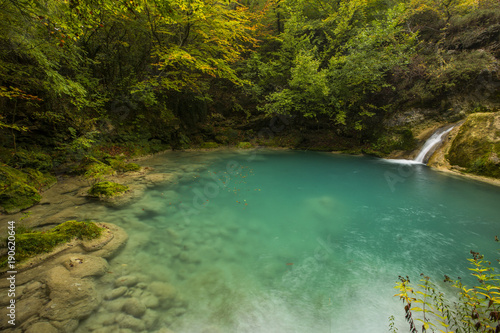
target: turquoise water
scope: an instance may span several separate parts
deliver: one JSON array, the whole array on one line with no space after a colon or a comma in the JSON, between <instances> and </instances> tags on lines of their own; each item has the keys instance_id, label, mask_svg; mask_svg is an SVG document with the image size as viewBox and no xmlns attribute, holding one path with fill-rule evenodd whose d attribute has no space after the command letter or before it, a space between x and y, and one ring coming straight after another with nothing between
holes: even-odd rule
<instances>
[{"instance_id":1,"label":"turquoise water","mask_svg":"<svg viewBox=\"0 0 500 333\"><path fill-rule=\"evenodd\" d=\"M103 220L122 226L130 235L129 243L123 252L110 263L114 274L144 274L149 281L163 281L175 286L182 301L181 310L174 314L172 309L156 309L159 318L154 329L166 326L176 332L387 332L389 315L395 315L400 331L406 331L401 302L394 297L394 284L399 275L408 275L416 282L422 272L441 282L444 274L467 279L467 260L470 250L478 251L495 260L497 244L493 240L498 233L500 188L440 173L421 165L404 166L373 158L345 156L323 153L254 150L235 152L190 152L166 154L147 162L157 172L173 173L176 177L170 183L149 187L141 197L126 207L95 209L88 214L101 214Z\"/></svg>"}]
</instances>

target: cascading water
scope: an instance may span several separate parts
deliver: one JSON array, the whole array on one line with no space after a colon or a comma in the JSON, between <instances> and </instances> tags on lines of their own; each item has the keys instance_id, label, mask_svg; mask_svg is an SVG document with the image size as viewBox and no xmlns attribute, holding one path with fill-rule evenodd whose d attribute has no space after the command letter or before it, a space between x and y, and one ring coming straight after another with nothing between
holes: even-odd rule
<instances>
[{"instance_id":1,"label":"cascading water","mask_svg":"<svg viewBox=\"0 0 500 333\"><path fill-rule=\"evenodd\" d=\"M442 142L442 140L443 136L450 132L454 127L451 127L445 130L444 128L437 130L425 143L417 157L414 160L415 162L420 163L424 163L425 158L431 150L432 150L437 147L436 146Z\"/></svg>"},{"instance_id":2,"label":"cascading water","mask_svg":"<svg viewBox=\"0 0 500 333\"><path fill-rule=\"evenodd\" d=\"M416 158L412 160L402 159L386 159L384 160L391 163L404 164L416 164L418 165L425 164L426 158L430 153L435 151L438 146L442 141L443 137L452 130L455 126L448 128L441 128L434 132L428 140L427 140Z\"/></svg>"}]
</instances>

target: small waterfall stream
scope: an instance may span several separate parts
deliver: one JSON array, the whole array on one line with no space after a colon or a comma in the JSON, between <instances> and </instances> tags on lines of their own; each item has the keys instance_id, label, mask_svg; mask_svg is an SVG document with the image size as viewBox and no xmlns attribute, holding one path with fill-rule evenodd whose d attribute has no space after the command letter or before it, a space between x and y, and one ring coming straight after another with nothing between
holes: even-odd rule
<instances>
[{"instance_id":1,"label":"small waterfall stream","mask_svg":"<svg viewBox=\"0 0 500 333\"><path fill-rule=\"evenodd\" d=\"M430 151L437 147L437 145L441 143L442 141L443 136L450 132L454 127L449 128L445 130L444 128L439 129L434 133L431 136L425 143L417 157L414 160L415 162L420 163L424 163L426 157Z\"/></svg>"},{"instance_id":2,"label":"small waterfall stream","mask_svg":"<svg viewBox=\"0 0 500 333\"><path fill-rule=\"evenodd\" d=\"M431 136L425 143L417 156L413 160L401 159L385 159L385 161L393 163L404 164L426 164L427 159L426 158L436 150L442 142L444 136L450 132L454 127L454 126L448 128L444 127L445 128L440 128L434 132Z\"/></svg>"}]
</instances>

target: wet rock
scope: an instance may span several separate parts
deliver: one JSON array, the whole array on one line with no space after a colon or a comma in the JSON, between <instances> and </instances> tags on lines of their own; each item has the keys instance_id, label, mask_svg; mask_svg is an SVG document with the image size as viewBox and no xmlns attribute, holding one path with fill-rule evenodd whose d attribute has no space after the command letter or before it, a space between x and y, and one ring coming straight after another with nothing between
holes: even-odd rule
<instances>
[{"instance_id":1,"label":"wet rock","mask_svg":"<svg viewBox=\"0 0 500 333\"><path fill-rule=\"evenodd\" d=\"M138 318L142 317L145 313L146 311L146 307L141 301L136 298L131 298L127 300L126 300L124 304L123 305L122 310L126 313L135 317Z\"/></svg>"},{"instance_id":2,"label":"wet rock","mask_svg":"<svg viewBox=\"0 0 500 333\"><path fill-rule=\"evenodd\" d=\"M114 333L119 332L119 328L118 325L112 325L114 326L109 326L103 327L96 329L92 330L92 333Z\"/></svg>"},{"instance_id":3,"label":"wet rock","mask_svg":"<svg viewBox=\"0 0 500 333\"><path fill-rule=\"evenodd\" d=\"M52 321L51 324L58 329L59 333L71 333L75 332L79 324L79 321L74 319L69 319L71 320L61 321Z\"/></svg>"},{"instance_id":4,"label":"wet rock","mask_svg":"<svg viewBox=\"0 0 500 333\"><path fill-rule=\"evenodd\" d=\"M94 332L94 331L99 329L104 326L108 326L105 324L111 325L115 323L115 315L112 313L102 313L98 314L92 314L82 325L85 329Z\"/></svg>"},{"instance_id":5,"label":"wet rock","mask_svg":"<svg viewBox=\"0 0 500 333\"><path fill-rule=\"evenodd\" d=\"M141 289L146 289L148 285L146 284L148 283L141 282L137 284L137 287Z\"/></svg>"},{"instance_id":6,"label":"wet rock","mask_svg":"<svg viewBox=\"0 0 500 333\"><path fill-rule=\"evenodd\" d=\"M128 328L137 331L141 331L145 330L145 325L143 321L134 317L130 315L124 314L120 314L116 317L116 321L120 328Z\"/></svg>"},{"instance_id":7,"label":"wet rock","mask_svg":"<svg viewBox=\"0 0 500 333\"><path fill-rule=\"evenodd\" d=\"M37 281L33 281L33 282L26 284L23 289L21 294L22 294L23 298L26 295L32 294L33 293L40 289L44 288L44 286L41 282Z\"/></svg>"},{"instance_id":8,"label":"wet rock","mask_svg":"<svg viewBox=\"0 0 500 333\"><path fill-rule=\"evenodd\" d=\"M29 327L25 332L26 333L58 333L58 329L53 326L48 322L37 322Z\"/></svg>"},{"instance_id":9,"label":"wet rock","mask_svg":"<svg viewBox=\"0 0 500 333\"><path fill-rule=\"evenodd\" d=\"M126 286L127 287L131 287L135 286L138 282L138 280L137 276L133 275L126 275L116 279L114 283L116 287Z\"/></svg>"},{"instance_id":10,"label":"wet rock","mask_svg":"<svg viewBox=\"0 0 500 333\"><path fill-rule=\"evenodd\" d=\"M102 276L109 268L108 262L104 258L87 255L80 255L71 254L61 257L63 264L70 272L71 276L78 278L81 278L91 276Z\"/></svg>"},{"instance_id":11,"label":"wet rock","mask_svg":"<svg viewBox=\"0 0 500 333\"><path fill-rule=\"evenodd\" d=\"M90 251L96 251L91 254L97 257L108 258L112 258L126 243L128 239L128 236L125 230L113 224L107 223L100 223L104 226L110 231L111 239L107 243L95 244L93 242L83 243L85 250Z\"/></svg>"},{"instance_id":12,"label":"wet rock","mask_svg":"<svg viewBox=\"0 0 500 333\"><path fill-rule=\"evenodd\" d=\"M154 174L149 174L144 176L144 178L146 185L151 186L158 185L156 184L172 181L175 179L175 175L171 174L163 173L152 173Z\"/></svg>"},{"instance_id":13,"label":"wet rock","mask_svg":"<svg viewBox=\"0 0 500 333\"><path fill-rule=\"evenodd\" d=\"M70 319L77 319L84 318L91 314L100 304L101 300L92 281L87 279L79 279L70 276L70 272L61 266L57 266L47 272L46 281L46 285L50 292L50 302L44 306L40 313L41 316L49 319L62 321Z\"/></svg>"},{"instance_id":14,"label":"wet rock","mask_svg":"<svg viewBox=\"0 0 500 333\"><path fill-rule=\"evenodd\" d=\"M106 301L103 303L103 307L111 312L120 312L126 300L126 299L123 298L119 298L111 301Z\"/></svg>"},{"instance_id":15,"label":"wet rock","mask_svg":"<svg viewBox=\"0 0 500 333\"><path fill-rule=\"evenodd\" d=\"M139 298L141 297L144 291L142 289L138 288L135 288L131 290L129 291L131 292L127 293L130 297Z\"/></svg>"},{"instance_id":16,"label":"wet rock","mask_svg":"<svg viewBox=\"0 0 500 333\"><path fill-rule=\"evenodd\" d=\"M126 293L128 289L126 286L122 286L117 288L116 288L105 293L104 298L106 300L113 300L119 297L120 297Z\"/></svg>"},{"instance_id":17,"label":"wet rock","mask_svg":"<svg viewBox=\"0 0 500 333\"><path fill-rule=\"evenodd\" d=\"M16 321L21 324L31 317L37 315L40 309L49 301L45 299L41 299L37 297L27 297L29 298L24 298L16 302Z\"/></svg>"}]
</instances>

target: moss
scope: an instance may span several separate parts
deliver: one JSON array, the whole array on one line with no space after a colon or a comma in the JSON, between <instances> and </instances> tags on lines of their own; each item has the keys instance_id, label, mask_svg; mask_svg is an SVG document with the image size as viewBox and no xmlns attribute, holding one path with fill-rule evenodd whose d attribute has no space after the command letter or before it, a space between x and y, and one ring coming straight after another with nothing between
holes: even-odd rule
<instances>
[{"instance_id":1,"label":"moss","mask_svg":"<svg viewBox=\"0 0 500 333\"><path fill-rule=\"evenodd\" d=\"M219 147L219 144L215 142L204 142L199 146L202 148L210 149Z\"/></svg>"},{"instance_id":2,"label":"moss","mask_svg":"<svg viewBox=\"0 0 500 333\"><path fill-rule=\"evenodd\" d=\"M114 174L114 169L110 166L100 162L96 163L95 163L88 165L84 174L84 177L88 179L92 179L97 180L101 179L102 177L106 175L110 175Z\"/></svg>"},{"instance_id":3,"label":"moss","mask_svg":"<svg viewBox=\"0 0 500 333\"><path fill-rule=\"evenodd\" d=\"M22 170L27 174L29 183L39 190L44 190L51 187L52 186L57 183L57 178L48 173L43 173L39 171L31 169Z\"/></svg>"},{"instance_id":4,"label":"moss","mask_svg":"<svg viewBox=\"0 0 500 333\"><path fill-rule=\"evenodd\" d=\"M128 190L128 186L123 185L116 183L108 181L98 182L98 183L94 184L88 192L89 195L93 197L110 197L117 196L122 194Z\"/></svg>"},{"instance_id":5,"label":"moss","mask_svg":"<svg viewBox=\"0 0 500 333\"><path fill-rule=\"evenodd\" d=\"M27 169L23 171L5 165L0 167L0 205L6 213L14 213L32 206L38 203L41 199L39 192L51 186L57 182L56 178L47 173L43 173L39 171L31 169Z\"/></svg>"},{"instance_id":6,"label":"moss","mask_svg":"<svg viewBox=\"0 0 500 333\"><path fill-rule=\"evenodd\" d=\"M237 148L244 149L249 149L253 147L253 145L249 142L239 142L237 146Z\"/></svg>"},{"instance_id":7,"label":"moss","mask_svg":"<svg viewBox=\"0 0 500 333\"><path fill-rule=\"evenodd\" d=\"M449 152L446 156L450 164L459 166L463 168L468 172L480 175L500 178L500 139L497 134L498 129L496 124L500 123L500 112L495 113L479 113L470 115L460 129L450 148Z\"/></svg>"},{"instance_id":8,"label":"moss","mask_svg":"<svg viewBox=\"0 0 500 333\"><path fill-rule=\"evenodd\" d=\"M125 159L120 158L116 158L114 159L108 159L107 161L111 167L115 170L119 172L139 171L141 168L140 166L134 163L126 163Z\"/></svg>"},{"instance_id":9,"label":"moss","mask_svg":"<svg viewBox=\"0 0 500 333\"><path fill-rule=\"evenodd\" d=\"M18 262L39 254L50 252L58 245L76 239L86 240L98 238L102 233L103 229L92 222L79 222L74 220L65 222L47 231L36 232L26 229L17 228L15 237L16 247L16 261ZM0 267L5 267L7 263L7 258L3 256L0 260Z\"/></svg>"}]
</instances>

